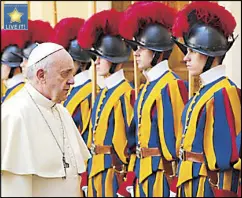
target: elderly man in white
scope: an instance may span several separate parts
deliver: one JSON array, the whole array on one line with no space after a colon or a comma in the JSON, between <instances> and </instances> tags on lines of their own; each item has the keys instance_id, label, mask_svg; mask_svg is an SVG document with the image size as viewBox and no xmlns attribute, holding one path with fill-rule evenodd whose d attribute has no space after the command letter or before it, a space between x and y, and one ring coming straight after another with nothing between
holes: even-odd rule
<instances>
[{"instance_id":1,"label":"elderly man in white","mask_svg":"<svg viewBox=\"0 0 242 198\"><path fill-rule=\"evenodd\" d=\"M69 88L74 83L73 74L74 67L72 58L69 54L62 46L52 43L41 43L32 52L30 56L26 71L28 82L18 93L7 101L2 106L2 118L1 122L2 130L2 155L1 168L2 190L2 196L22 196L26 197L33 196L45 197L50 196L54 197L63 196L75 197L80 196L80 186L81 178L79 175L86 170L84 160L90 159L90 154L69 113L60 103L66 99Z\"/></svg>"}]
</instances>

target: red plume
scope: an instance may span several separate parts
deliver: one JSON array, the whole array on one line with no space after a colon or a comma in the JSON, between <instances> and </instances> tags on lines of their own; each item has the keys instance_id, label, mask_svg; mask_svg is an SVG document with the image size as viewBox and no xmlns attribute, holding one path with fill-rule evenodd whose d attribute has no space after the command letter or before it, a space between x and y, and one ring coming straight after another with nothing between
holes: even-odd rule
<instances>
[{"instance_id":1,"label":"red plume","mask_svg":"<svg viewBox=\"0 0 242 198\"><path fill-rule=\"evenodd\" d=\"M131 39L138 34L139 30L145 28L145 26L151 23L160 23L170 31L172 30L172 26L174 22L177 11L175 9L168 6L162 3L158 2L149 2L141 1L143 2L139 2L135 3L128 8L124 13L122 20L121 18L119 29L121 36L129 40L133 40Z\"/></svg>"},{"instance_id":2,"label":"red plume","mask_svg":"<svg viewBox=\"0 0 242 198\"><path fill-rule=\"evenodd\" d=\"M218 5L218 3L206 1L197 1L189 4L184 8L180 11L178 12L173 28L173 35L177 37L181 37L184 33L188 32L189 28L188 17L189 13L194 10L196 11L196 16L198 21L202 21L202 22L222 31L225 37L232 35L233 32L236 26L236 22L234 18L230 12L226 10L223 6Z\"/></svg>"},{"instance_id":3,"label":"red plume","mask_svg":"<svg viewBox=\"0 0 242 198\"><path fill-rule=\"evenodd\" d=\"M29 20L28 23L29 28L30 40L32 43L36 42L40 43L49 41L50 36L53 34L53 27L49 24L51 23L40 20L33 20L35 21Z\"/></svg>"},{"instance_id":4,"label":"red plume","mask_svg":"<svg viewBox=\"0 0 242 198\"><path fill-rule=\"evenodd\" d=\"M20 48L23 48L25 44L28 40L29 36L28 31L24 30L7 30L1 29L1 51L2 53L4 49L10 45L16 45Z\"/></svg>"},{"instance_id":5,"label":"red plume","mask_svg":"<svg viewBox=\"0 0 242 198\"><path fill-rule=\"evenodd\" d=\"M69 17L71 18L65 18L61 20L55 25L54 30L53 36L50 41L61 45L66 48L68 48L69 44L70 41L76 39L78 34L78 32L82 25L84 24L85 20L81 18L73 17Z\"/></svg>"},{"instance_id":6,"label":"red plume","mask_svg":"<svg viewBox=\"0 0 242 198\"><path fill-rule=\"evenodd\" d=\"M112 10L105 10L97 13L93 15L87 20L79 31L78 34L78 41L79 45L83 48L91 48L92 46L97 40L100 33L101 31L105 36L106 34L113 35L119 35L119 33L118 28L120 19L122 16L122 12L119 12L114 9L110 9Z\"/></svg>"}]
</instances>

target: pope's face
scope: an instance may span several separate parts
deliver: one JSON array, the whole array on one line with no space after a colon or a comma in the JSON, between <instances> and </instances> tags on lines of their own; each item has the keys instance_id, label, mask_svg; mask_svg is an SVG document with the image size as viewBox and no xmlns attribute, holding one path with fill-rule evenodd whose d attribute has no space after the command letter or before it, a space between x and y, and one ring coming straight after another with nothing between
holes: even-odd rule
<instances>
[{"instance_id":1,"label":"pope's face","mask_svg":"<svg viewBox=\"0 0 242 198\"><path fill-rule=\"evenodd\" d=\"M62 51L60 51L60 58L59 58L52 64L56 64L52 66L51 66L47 69L46 76L46 83L45 83L47 94L46 94L48 98L57 103L59 103L67 99L67 95L71 85L74 84L74 76L73 78L74 70L74 66L73 61L71 57L65 53L62 53Z\"/></svg>"}]
</instances>

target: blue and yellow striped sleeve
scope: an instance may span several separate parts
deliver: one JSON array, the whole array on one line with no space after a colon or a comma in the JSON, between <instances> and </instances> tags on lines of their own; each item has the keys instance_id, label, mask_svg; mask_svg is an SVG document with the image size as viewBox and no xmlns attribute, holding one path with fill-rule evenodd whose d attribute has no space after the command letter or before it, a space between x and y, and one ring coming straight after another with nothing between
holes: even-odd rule
<instances>
[{"instance_id":1,"label":"blue and yellow striped sleeve","mask_svg":"<svg viewBox=\"0 0 242 198\"><path fill-rule=\"evenodd\" d=\"M188 99L188 92L186 84L181 80L175 80L167 84L161 91L161 97L157 99L156 103L157 105L157 120L159 131L160 142L164 157L169 161L176 159L178 155L179 150L178 145L179 147L178 141L181 137L182 133L182 127L181 118L183 109Z\"/></svg>"},{"instance_id":2,"label":"blue and yellow striped sleeve","mask_svg":"<svg viewBox=\"0 0 242 198\"><path fill-rule=\"evenodd\" d=\"M213 171L216 170L220 170L219 179L219 185L220 189L230 190L233 188L232 181L235 182L237 172L230 168L234 165L240 161L239 154L240 147L241 141L241 101L236 87L233 86L228 88L224 88L218 91L214 95L214 97L208 101L205 108L206 116L206 123L204 131L204 150L209 169Z\"/></svg>"}]
</instances>

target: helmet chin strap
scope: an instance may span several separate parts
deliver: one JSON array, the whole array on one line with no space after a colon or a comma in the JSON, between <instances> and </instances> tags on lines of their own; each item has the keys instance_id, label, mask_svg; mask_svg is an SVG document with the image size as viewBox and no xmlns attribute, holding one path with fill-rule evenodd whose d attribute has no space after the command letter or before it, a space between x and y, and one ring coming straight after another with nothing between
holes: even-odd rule
<instances>
[{"instance_id":1,"label":"helmet chin strap","mask_svg":"<svg viewBox=\"0 0 242 198\"><path fill-rule=\"evenodd\" d=\"M13 77L14 73L14 72L16 68L15 67L10 69L10 74L9 72L8 78L11 79Z\"/></svg>"},{"instance_id":2,"label":"helmet chin strap","mask_svg":"<svg viewBox=\"0 0 242 198\"><path fill-rule=\"evenodd\" d=\"M173 50L168 50L170 51L157 52L159 51L153 51L153 58L151 63L152 67L156 65L158 60L160 57L161 53L163 53L163 55L162 62L164 60L168 60L172 51Z\"/></svg>"},{"instance_id":3,"label":"helmet chin strap","mask_svg":"<svg viewBox=\"0 0 242 198\"><path fill-rule=\"evenodd\" d=\"M153 58L151 62L151 65L152 67L156 65L159 58L160 58L161 52L155 51L153 53Z\"/></svg>"},{"instance_id":4,"label":"helmet chin strap","mask_svg":"<svg viewBox=\"0 0 242 198\"><path fill-rule=\"evenodd\" d=\"M208 56L207 60L203 69L202 73L203 73L210 69L215 58L215 57Z\"/></svg>"},{"instance_id":5,"label":"helmet chin strap","mask_svg":"<svg viewBox=\"0 0 242 198\"><path fill-rule=\"evenodd\" d=\"M118 64L116 63L112 63L112 64L109 70L109 73L112 74L114 73L116 68Z\"/></svg>"},{"instance_id":6,"label":"helmet chin strap","mask_svg":"<svg viewBox=\"0 0 242 198\"><path fill-rule=\"evenodd\" d=\"M22 72L22 68L20 67L12 67L10 70L10 72L8 76L9 79L13 77L14 75L14 71L15 73L16 68L20 68L20 72Z\"/></svg>"}]
</instances>

